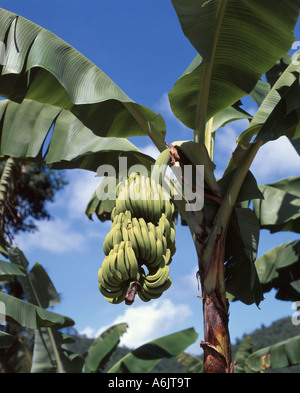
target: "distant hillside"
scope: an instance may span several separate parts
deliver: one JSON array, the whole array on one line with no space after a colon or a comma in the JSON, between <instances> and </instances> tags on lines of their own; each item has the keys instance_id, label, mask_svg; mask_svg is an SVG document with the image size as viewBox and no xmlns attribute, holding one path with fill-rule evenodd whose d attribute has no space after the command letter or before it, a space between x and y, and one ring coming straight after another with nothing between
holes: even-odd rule
<instances>
[{"instance_id":1,"label":"distant hillside","mask_svg":"<svg viewBox=\"0 0 300 393\"><path fill-rule=\"evenodd\" d=\"M273 323L268 327L262 326L249 335L253 338L253 345L254 351L282 341L295 336L300 335L300 325L298 326L293 325L290 318L283 318ZM156 367L152 369L151 373L185 373L186 371L184 367L176 361L173 357L172 359L163 359ZM77 342L73 344L70 348L72 351L83 354L86 352L93 340L82 337L77 337ZM119 347L109 362L104 372L106 371L126 354L130 351L129 348ZM300 373L300 365L281 370L278 372L291 373ZM232 348L233 358L237 348L243 337L240 338Z\"/></svg>"}]
</instances>

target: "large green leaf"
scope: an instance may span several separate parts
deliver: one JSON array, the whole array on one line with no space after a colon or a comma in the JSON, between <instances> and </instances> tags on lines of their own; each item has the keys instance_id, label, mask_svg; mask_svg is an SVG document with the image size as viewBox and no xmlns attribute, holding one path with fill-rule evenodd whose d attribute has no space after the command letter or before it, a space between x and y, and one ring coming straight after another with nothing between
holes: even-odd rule
<instances>
[{"instance_id":1,"label":"large green leaf","mask_svg":"<svg viewBox=\"0 0 300 393\"><path fill-rule=\"evenodd\" d=\"M0 301L5 304L6 319L15 322L25 327L32 329L36 329L39 327L51 327L56 326L61 327L73 325L74 323L71 319L55 313L34 305L25 301L15 298L15 297L2 292L0 292Z\"/></svg>"},{"instance_id":2,"label":"large green leaf","mask_svg":"<svg viewBox=\"0 0 300 393\"><path fill-rule=\"evenodd\" d=\"M25 276L25 272L22 270L17 266L11 263L3 261L0 261L0 281L4 281L12 279L15 276Z\"/></svg>"},{"instance_id":3,"label":"large green leaf","mask_svg":"<svg viewBox=\"0 0 300 393\"><path fill-rule=\"evenodd\" d=\"M256 268L263 291L267 292L274 288L277 291L276 296L277 299L291 301L297 301L300 297L300 241L292 241L280 245L267 252L258 258L255 263Z\"/></svg>"},{"instance_id":4,"label":"large green leaf","mask_svg":"<svg viewBox=\"0 0 300 393\"><path fill-rule=\"evenodd\" d=\"M299 233L300 231L300 200L299 196L300 190L300 180L299 176L294 178L284 179L284 180L266 185L258 185L263 195L263 199L258 200L254 199L253 202L253 206L255 213L259 220L261 228L270 230L271 233L282 231L291 231Z\"/></svg>"},{"instance_id":5,"label":"large green leaf","mask_svg":"<svg viewBox=\"0 0 300 393\"><path fill-rule=\"evenodd\" d=\"M32 159L45 162L47 164L52 164L53 168L78 168L96 171L99 166L103 164L111 165L115 169L118 165L118 159L121 154L127 158L128 166L138 163L149 167L154 160L150 157L142 153L130 142L126 138L102 137L95 136L92 131L83 125L71 112L49 105L42 104L31 100L25 100L20 104L5 100L0 102L0 127L1 135L0 156L12 156Z\"/></svg>"},{"instance_id":6,"label":"large green leaf","mask_svg":"<svg viewBox=\"0 0 300 393\"><path fill-rule=\"evenodd\" d=\"M78 373L82 372L84 360L82 356L78 354L69 353L64 347L64 344L70 343L70 339L73 343L73 339L63 334L58 330L54 328L48 328L42 327L35 331L34 348L32 362L31 373Z\"/></svg>"},{"instance_id":7,"label":"large green leaf","mask_svg":"<svg viewBox=\"0 0 300 393\"><path fill-rule=\"evenodd\" d=\"M248 357L246 361L246 365L250 368L249 369L255 372L263 372L268 369L275 370L296 365L300 363L300 336L294 337L276 344L262 349L255 352Z\"/></svg>"},{"instance_id":8,"label":"large green leaf","mask_svg":"<svg viewBox=\"0 0 300 393\"><path fill-rule=\"evenodd\" d=\"M298 115L300 103L299 98L300 51L296 56L292 62L289 56L283 57L277 66L276 65L269 71L272 72L270 77L273 84L271 89L253 117L248 127L245 131L238 139L238 144L246 146L249 140L255 135L257 135L255 141L259 141L265 143L271 140L274 140L284 135L291 139L299 138L299 122ZM274 79L278 77L276 81Z\"/></svg>"},{"instance_id":9,"label":"large green leaf","mask_svg":"<svg viewBox=\"0 0 300 393\"><path fill-rule=\"evenodd\" d=\"M226 238L225 253L225 280L227 295L230 300L239 300L246 304L250 304L255 303L257 306L263 299L263 294L256 269L254 263L257 251L259 236L259 225L256 217L252 210L245 208L235 208L228 230Z\"/></svg>"},{"instance_id":10,"label":"large green leaf","mask_svg":"<svg viewBox=\"0 0 300 393\"><path fill-rule=\"evenodd\" d=\"M107 362L118 345L119 344L121 335L127 330L128 325L125 322L120 324L116 325L109 328L104 332L100 336L94 340L88 350L86 357L85 356L84 372L90 373L91 372L95 372L102 369L106 362Z\"/></svg>"},{"instance_id":11,"label":"large green leaf","mask_svg":"<svg viewBox=\"0 0 300 393\"><path fill-rule=\"evenodd\" d=\"M291 139L300 137L300 131L298 126L300 122L300 99L299 101L300 85L299 81L300 67L299 60L294 60L285 70L279 79L275 84L270 94L262 105L261 109L256 117L254 117L249 127L258 127L259 131L255 140L265 142L270 140L274 140L284 135L288 136ZM268 114L268 116L264 123L261 123L266 114ZM300 53L298 53L298 58L300 58ZM260 124L256 122L258 118Z\"/></svg>"},{"instance_id":12,"label":"large green leaf","mask_svg":"<svg viewBox=\"0 0 300 393\"><path fill-rule=\"evenodd\" d=\"M183 330L154 340L132 351L117 362L108 372L111 373L145 373L149 371L164 358L176 357L197 340L198 335L193 328L189 329Z\"/></svg>"},{"instance_id":13,"label":"large green leaf","mask_svg":"<svg viewBox=\"0 0 300 393\"><path fill-rule=\"evenodd\" d=\"M300 4L298 0L293 0L286 3L279 0L254 0L250 2L245 0L229 0L225 1L217 0L172 0L184 33L201 56L203 61L195 63L183 77L178 80L170 94L171 107L177 117L190 128L198 130L213 116L220 111L230 106L252 91L264 73L270 69L273 65L287 53L295 39L293 32L300 10Z\"/></svg>"},{"instance_id":14,"label":"large green leaf","mask_svg":"<svg viewBox=\"0 0 300 393\"><path fill-rule=\"evenodd\" d=\"M256 144L263 144L276 139L284 135L290 140L296 151L300 154L300 123L298 117L300 106L298 103L298 89L300 70L300 52L298 52L292 63L290 56L286 55L270 69L271 75L267 76L271 80L272 87L250 122L249 126L246 129L237 139L237 144L226 169L226 174L230 172L241 165L247 158L251 148ZM252 143L253 136L257 136L256 137ZM276 76L278 78L275 82Z\"/></svg>"},{"instance_id":15,"label":"large green leaf","mask_svg":"<svg viewBox=\"0 0 300 393\"><path fill-rule=\"evenodd\" d=\"M161 116L156 114L150 109L135 103L106 75L95 65L72 47L49 31L20 16L0 8L0 40L5 44L5 65L1 68L0 83L0 94L13 101L20 102L25 98L51 105L71 111L82 123L96 134L103 137L124 137L144 135L150 135L157 145L164 146L165 124Z\"/></svg>"},{"instance_id":16,"label":"large green leaf","mask_svg":"<svg viewBox=\"0 0 300 393\"><path fill-rule=\"evenodd\" d=\"M92 220L93 215L95 214L98 219L103 222L109 219L110 219L111 213L117 201L109 199L108 198L103 200L98 198L97 192L95 192L92 196L86 208L85 214L86 214L88 218ZM98 186L100 187L102 183Z\"/></svg>"},{"instance_id":17,"label":"large green leaf","mask_svg":"<svg viewBox=\"0 0 300 393\"><path fill-rule=\"evenodd\" d=\"M52 307L60 302L60 298L51 280L43 267L39 263L35 263L32 269L27 273L25 277L19 277L19 280L22 286L26 299L31 303L44 308ZM29 264L25 256L21 250L16 247L14 247L8 250L8 253L11 263L17 265L25 272Z\"/></svg>"},{"instance_id":18,"label":"large green leaf","mask_svg":"<svg viewBox=\"0 0 300 393\"><path fill-rule=\"evenodd\" d=\"M292 54L288 53L285 55L279 60L274 65L271 69L266 72L266 78L269 84L272 86L276 83L279 78L291 62L292 60Z\"/></svg>"}]
</instances>

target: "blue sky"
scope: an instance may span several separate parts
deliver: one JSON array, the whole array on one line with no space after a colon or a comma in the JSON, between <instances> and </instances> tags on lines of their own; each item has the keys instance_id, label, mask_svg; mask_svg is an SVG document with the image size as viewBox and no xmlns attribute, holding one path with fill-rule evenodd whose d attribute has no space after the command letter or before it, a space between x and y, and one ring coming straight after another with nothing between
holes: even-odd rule
<instances>
[{"instance_id":1,"label":"blue sky","mask_svg":"<svg viewBox=\"0 0 300 393\"><path fill-rule=\"evenodd\" d=\"M138 301L132 306L108 304L99 292L97 285L97 272L103 259L102 242L110 227L110 223L90 222L84 214L86 204L99 182L94 173L73 170L65 173L70 182L65 189L57 194L55 202L48 207L54 218L52 221L38 222L39 232L35 234L24 234L16 237L15 242L24 252L32 265L37 261L45 267L61 297L61 304L53 309L74 319L76 329L91 336L115 323L128 322L129 328L121 343L135 347L147 341L192 326L199 334L198 342L189 349L193 353L200 353L199 342L203 337L202 303L196 296L200 294L195 276L197 259L192 240L187 228L178 225L176 237L177 251L170 267L174 285L159 299L146 304ZM2 0L2 7L25 17L51 31L76 48L106 73L135 101L151 108L164 116L167 126L167 142L192 138L191 131L187 129L172 115L167 98L168 93L195 55L195 51L184 36L170 1L152 0L151 2L134 0L125 3L121 0L101 1L91 0L87 2L69 0L45 2L30 0L26 1ZM300 174L300 159L285 138L279 140L268 144L261 149L251 168L259 183L265 183ZM279 318L292 315L291 303L274 300L274 292L267 295L259 308L234 302L230 308L230 327L232 341L264 324L268 325ZM218 131L216 143L216 173L220 175L235 146L235 139L245 127L245 121L233 123ZM260 241L259 255L277 245L298 238L292 233L282 233L271 236L263 230ZM136 145L149 154L158 154L148 138L135 139ZM300 38L300 31L297 27L296 36ZM255 104L247 109L255 111Z\"/></svg>"}]
</instances>

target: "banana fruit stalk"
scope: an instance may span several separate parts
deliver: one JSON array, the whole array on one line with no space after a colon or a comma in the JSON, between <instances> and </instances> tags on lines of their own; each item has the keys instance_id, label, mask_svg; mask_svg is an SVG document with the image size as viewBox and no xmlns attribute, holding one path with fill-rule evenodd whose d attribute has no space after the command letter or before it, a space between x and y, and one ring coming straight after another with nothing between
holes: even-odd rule
<instances>
[{"instance_id":1,"label":"banana fruit stalk","mask_svg":"<svg viewBox=\"0 0 300 393\"><path fill-rule=\"evenodd\" d=\"M133 303L136 292L142 301L146 302L160 297L170 286L172 281L169 275L169 266L176 250L175 239L175 224L173 220L174 206L171 200L164 196L161 184L155 182L148 177L137 175L126 180L118 186L118 195L115 206L111 214L112 226L103 243L103 249L105 257L98 273L99 291L109 303L117 304L123 301L128 305Z\"/></svg>"}]
</instances>

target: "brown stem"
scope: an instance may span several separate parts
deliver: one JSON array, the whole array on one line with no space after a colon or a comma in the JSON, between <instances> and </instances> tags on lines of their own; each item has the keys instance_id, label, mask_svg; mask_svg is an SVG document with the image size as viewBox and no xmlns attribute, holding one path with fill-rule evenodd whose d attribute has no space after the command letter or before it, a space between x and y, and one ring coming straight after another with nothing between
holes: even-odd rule
<instances>
[{"instance_id":1,"label":"brown stem","mask_svg":"<svg viewBox=\"0 0 300 393\"><path fill-rule=\"evenodd\" d=\"M130 285L125 298L125 302L127 305L131 305L134 302L136 293L140 290L141 287L139 282L137 281L133 281Z\"/></svg>"},{"instance_id":2,"label":"brown stem","mask_svg":"<svg viewBox=\"0 0 300 393\"><path fill-rule=\"evenodd\" d=\"M231 346L228 325L229 319L228 314L229 304L226 298L226 294L224 280L224 246L223 235L217 237L209 265L201 276L203 306L204 328L204 340L200 344L204 351L204 366L203 368L205 373L228 373L233 372L233 367L231 361Z\"/></svg>"}]
</instances>

